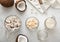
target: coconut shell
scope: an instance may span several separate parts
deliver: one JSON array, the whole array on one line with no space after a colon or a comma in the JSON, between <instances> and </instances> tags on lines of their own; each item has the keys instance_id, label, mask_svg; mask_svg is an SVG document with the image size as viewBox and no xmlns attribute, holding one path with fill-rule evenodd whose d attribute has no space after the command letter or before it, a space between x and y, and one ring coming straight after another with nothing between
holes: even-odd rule
<instances>
[{"instance_id":1,"label":"coconut shell","mask_svg":"<svg viewBox=\"0 0 60 42\"><path fill-rule=\"evenodd\" d=\"M0 0L1 5L5 7L9 7L13 6L14 2L14 0Z\"/></svg>"},{"instance_id":2,"label":"coconut shell","mask_svg":"<svg viewBox=\"0 0 60 42\"><path fill-rule=\"evenodd\" d=\"M24 0L19 0L21 1L16 1L15 6L18 11L23 12L27 9L26 1ZM20 2L23 1L25 2L25 10L22 11L17 8L17 4Z\"/></svg>"},{"instance_id":3,"label":"coconut shell","mask_svg":"<svg viewBox=\"0 0 60 42\"><path fill-rule=\"evenodd\" d=\"M16 39L16 42L18 42L18 37L21 35L26 37L27 38L27 42L29 42L28 37L22 34L19 34Z\"/></svg>"}]
</instances>

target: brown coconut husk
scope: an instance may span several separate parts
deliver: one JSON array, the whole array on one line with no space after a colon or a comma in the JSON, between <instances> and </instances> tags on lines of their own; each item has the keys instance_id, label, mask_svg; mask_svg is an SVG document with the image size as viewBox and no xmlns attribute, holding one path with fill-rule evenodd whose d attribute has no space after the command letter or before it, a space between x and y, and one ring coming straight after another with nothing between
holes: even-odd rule
<instances>
[{"instance_id":1,"label":"brown coconut husk","mask_svg":"<svg viewBox=\"0 0 60 42\"><path fill-rule=\"evenodd\" d=\"M13 6L14 2L14 0L0 0L1 5L5 7L9 7Z\"/></svg>"}]
</instances>

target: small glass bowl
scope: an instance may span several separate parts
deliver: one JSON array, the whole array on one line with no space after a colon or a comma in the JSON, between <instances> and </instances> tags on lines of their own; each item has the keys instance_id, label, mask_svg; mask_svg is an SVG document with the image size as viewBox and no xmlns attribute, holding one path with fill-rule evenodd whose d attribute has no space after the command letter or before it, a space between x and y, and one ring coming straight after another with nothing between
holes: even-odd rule
<instances>
[{"instance_id":1,"label":"small glass bowl","mask_svg":"<svg viewBox=\"0 0 60 42\"><path fill-rule=\"evenodd\" d=\"M49 29L53 29L56 25L56 20L54 16L50 17L48 17L45 21L44 23L46 28ZM52 27L47 26L47 24L46 23L48 19L50 19L54 21L54 23ZM51 26L53 22L50 22L50 24Z\"/></svg>"},{"instance_id":2,"label":"small glass bowl","mask_svg":"<svg viewBox=\"0 0 60 42\"><path fill-rule=\"evenodd\" d=\"M4 22L4 24L6 28L8 31L12 31L13 32L14 30L18 30L21 27L21 21L18 16L12 15L7 17ZM13 24L13 26L16 26L16 28L14 27L14 28L10 28L11 25L10 26L6 26L8 24L10 23L10 24ZM17 23L17 25L19 24L17 22L19 22L20 23L19 26L14 25L15 24ZM15 19L15 22L13 21L11 19L13 19L14 20ZM18 21L16 21L16 18ZM10 20L9 19L10 19ZM8 21L8 22L7 22ZM8 28L9 27L9 28Z\"/></svg>"},{"instance_id":3,"label":"small glass bowl","mask_svg":"<svg viewBox=\"0 0 60 42\"><path fill-rule=\"evenodd\" d=\"M45 40L48 38L48 34L47 30L43 29L42 30L38 30L37 37L38 35L38 40L44 41Z\"/></svg>"},{"instance_id":4,"label":"small glass bowl","mask_svg":"<svg viewBox=\"0 0 60 42\"><path fill-rule=\"evenodd\" d=\"M25 23L27 28L30 30L36 30L38 28L39 24L39 22L37 18L35 17L29 17L26 21ZM35 19L37 22L37 26L32 28L28 27L27 24L27 22L31 19ZM33 24L34 24L34 23L33 22Z\"/></svg>"}]
</instances>

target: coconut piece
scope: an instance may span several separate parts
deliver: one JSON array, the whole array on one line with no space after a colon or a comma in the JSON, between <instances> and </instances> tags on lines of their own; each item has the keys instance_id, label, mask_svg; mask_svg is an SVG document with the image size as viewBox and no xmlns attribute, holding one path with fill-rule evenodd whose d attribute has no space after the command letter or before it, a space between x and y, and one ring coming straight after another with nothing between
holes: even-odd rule
<instances>
[{"instance_id":1,"label":"coconut piece","mask_svg":"<svg viewBox=\"0 0 60 42\"><path fill-rule=\"evenodd\" d=\"M19 34L16 39L16 42L29 42L29 41L27 37L28 36L22 35L24 34Z\"/></svg>"},{"instance_id":2,"label":"coconut piece","mask_svg":"<svg viewBox=\"0 0 60 42\"><path fill-rule=\"evenodd\" d=\"M40 4L43 4L42 0L38 0Z\"/></svg>"},{"instance_id":3,"label":"coconut piece","mask_svg":"<svg viewBox=\"0 0 60 42\"><path fill-rule=\"evenodd\" d=\"M10 7L13 6L14 2L14 0L1 0L0 2L2 6L6 7Z\"/></svg>"},{"instance_id":4,"label":"coconut piece","mask_svg":"<svg viewBox=\"0 0 60 42\"><path fill-rule=\"evenodd\" d=\"M38 27L38 20L37 19L32 17L32 18L27 19L26 24L27 28L32 29L34 29Z\"/></svg>"},{"instance_id":5,"label":"coconut piece","mask_svg":"<svg viewBox=\"0 0 60 42\"><path fill-rule=\"evenodd\" d=\"M8 29L19 29L20 25L21 27L21 22L19 18L16 16L10 16L6 18L5 21L5 27Z\"/></svg>"},{"instance_id":6,"label":"coconut piece","mask_svg":"<svg viewBox=\"0 0 60 42\"><path fill-rule=\"evenodd\" d=\"M27 8L26 1L22 0L18 1L20 0L16 1L15 7L17 7L15 8L21 12L24 12Z\"/></svg>"},{"instance_id":7,"label":"coconut piece","mask_svg":"<svg viewBox=\"0 0 60 42\"><path fill-rule=\"evenodd\" d=\"M56 25L56 20L53 18L50 17L46 19L45 22L45 26L49 29L53 29Z\"/></svg>"}]
</instances>

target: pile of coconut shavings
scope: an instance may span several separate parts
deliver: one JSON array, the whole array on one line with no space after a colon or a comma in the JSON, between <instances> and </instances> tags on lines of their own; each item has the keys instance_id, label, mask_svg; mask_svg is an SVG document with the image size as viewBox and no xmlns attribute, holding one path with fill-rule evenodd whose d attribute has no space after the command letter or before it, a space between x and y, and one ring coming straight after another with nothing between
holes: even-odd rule
<instances>
[{"instance_id":1,"label":"pile of coconut shavings","mask_svg":"<svg viewBox=\"0 0 60 42\"><path fill-rule=\"evenodd\" d=\"M16 29L20 27L21 23L19 19L20 18L18 18L15 16L11 16L9 17L5 20L5 24L6 28L12 28L10 29L16 28Z\"/></svg>"}]
</instances>

